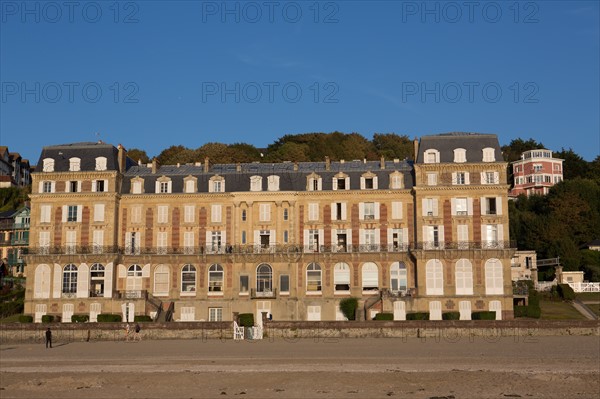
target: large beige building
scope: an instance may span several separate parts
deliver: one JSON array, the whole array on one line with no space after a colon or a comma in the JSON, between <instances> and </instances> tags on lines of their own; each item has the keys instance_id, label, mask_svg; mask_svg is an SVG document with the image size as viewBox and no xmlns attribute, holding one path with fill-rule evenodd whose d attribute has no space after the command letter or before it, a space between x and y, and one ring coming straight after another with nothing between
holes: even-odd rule
<instances>
[{"instance_id":1,"label":"large beige building","mask_svg":"<svg viewBox=\"0 0 600 399\"><path fill-rule=\"evenodd\" d=\"M209 160L191 165L137 165L127 158L125 149L97 142L44 147L33 179L30 248L25 311L39 321L44 313L58 316L69 322L72 314L88 314L93 322L99 313L119 313L128 321L136 315L148 315L181 321L204 320L232 320L234 313L270 313L275 320L344 320L338 302L351 296L359 298L359 318L372 318L377 312L388 312L401 321L410 312L430 312L430 319L440 319L445 312L460 312L461 319L471 319L471 312L493 310L499 318L513 318L510 258L514 250L509 243L506 172L496 135L454 133L424 137L415 144L416 162L393 160L367 161L361 160L299 163L210 165Z\"/></svg>"}]
</instances>

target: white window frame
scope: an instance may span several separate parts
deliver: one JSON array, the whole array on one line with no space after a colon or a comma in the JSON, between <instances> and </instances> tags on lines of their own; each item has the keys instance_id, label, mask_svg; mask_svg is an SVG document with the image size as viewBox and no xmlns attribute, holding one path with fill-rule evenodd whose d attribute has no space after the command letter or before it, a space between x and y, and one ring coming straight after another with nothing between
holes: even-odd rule
<instances>
[{"instance_id":1,"label":"white window frame","mask_svg":"<svg viewBox=\"0 0 600 399\"><path fill-rule=\"evenodd\" d=\"M429 149L424 152L424 155L423 160L425 164L429 164L440 163L440 154L438 150L434 149Z\"/></svg>"},{"instance_id":2,"label":"white window frame","mask_svg":"<svg viewBox=\"0 0 600 399\"><path fill-rule=\"evenodd\" d=\"M99 203L95 203L94 206L94 212L93 221L96 222L104 222L105 220L105 204Z\"/></svg>"},{"instance_id":3,"label":"white window frame","mask_svg":"<svg viewBox=\"0 0 600 399\"><path fill-rule=\"evenodd\" d=\"M457 148L453 150L454 154L454 163L464 163L467 161L466 158L466 149L461 148Z\"/></svg>"},{"instance_id":4,"label":"white window frame","mask_svg":"<svg viewBox=\"0 0 600 399\"><path fill-rule=\"evenodd\" d=\"M251 176L250 179L250 191L259 192L257 191L262 191L262 178L263 177L255 175L257 176Z\"/></svg>"},{"instance_id":5,"label":"white window frame","mask_svg":"<svg viewBox=\"0 0 600 399\"><path fill-rule=\"evenodd\" d=\"M77 157L73 157L69 159L69 171L73 172L77 172L81 170L81 159Z\"/></svg>"},{"instance_id":6,"label":"white window frame","mask_svg":"<svg viewBox=\"0 0 600 399\"><path fill-rule=\"evenodd\" d=\"M504 295L504 290L503 267L502 263L499 259L491 258L486 261L485 266L485 285L486 295Z\"/></svg>"},{"instance_id":7,"label":"white window frame","mask_svg":"<svg viewBox=\"0 0 600 399\"><path fill-rule=\"evenodd\" d=\"M426 274L426 295L443 295L444 288L443 269L443 265L440 260L436 259L430 259L426 264L425 270Z\"/></svg>"},{"instance_id":8,"label":"white window frame","mask_svg":"<svg viewBox=\"0 0 600 399\"><path fill-rule=\"evenodd\" d=\"M157 223L168 223L169 219L169 205L158 205L157 208Z\"/></svg>"},{"instance_id":9,"label":"white window frame","mask_svg":"<svg viewBox=\"0 0 600 399\"><path fill-rule=\"evenodd\" d=\"M220 204L212 204L211 207L211 223L221 223L222 221L222 205Z\"/></svg>"},{"instance_id":10,"label":"white window frame","mask_svg":"<svg viewBox=\"0 0 600 399\"><path fill-rule=\"evenodd\" d=\"M279 191L280 179L281 178L277 175L271 175L267 177L268 187L268 191Z\"/></svg>"},{"instance_id":11,"label":"white window frame","mask_svg":"<svg viewBox=\"0 0 600 399\"><path fill-rule=\"evenodd\" d=\"M193 223L195 219L195 205L185 205L184 208L184 223Z\"/></svg>"},{"instance_id":12,"label":"white window frame","mask_svg":"<svg viewBox=\"0 0 600 399\"><path fill-rule=\"evenodd\" d=\"M262 222L270 222L271 218L270 219L271 213L271 204L269 203L260 203L259 206L259 221Z\"/></svg>"},{"instance_id":13,"label":"white window frame","mask_svg":"<svg viewBox=\"0 0 600 399\"><path fill-rule=\"evenodd\" d=\"M105 157L96 157L95 162L95 170L98 171L106 171L107 169L107 158Z\"/></svg>"},{"instance_id":14,"label":"white window frame","mask_svg":"<svg viewBox=\"0 0 600 399\"><path fill-rule=\"evenodd\" d=\"M483 155L482 156L482 161L485 162L495 162L495 152L494 148L488 147L487 147L482 150Z\"/></svg>"},{"instance_id":15,"label":"white window frame","mask_svg":"<svg viewBox=\"0 0 600 399\"><path fill-rule=\"evenodd\" d=\"M311 221L318 221L319 219L319 203L309 203L308 206L308 220Z\"/></svg>"},{"instance_id":16,"label":"white window frame","mask_svg":"<svg viewBox=\"0 0 600 399\"><path fill-rule=\"evenodd\" d=\"M468 260L463 258L458 260L455 264L455 277L456 295L473 295L473 268L471 262Z\"/></svg>"}]
</instances>

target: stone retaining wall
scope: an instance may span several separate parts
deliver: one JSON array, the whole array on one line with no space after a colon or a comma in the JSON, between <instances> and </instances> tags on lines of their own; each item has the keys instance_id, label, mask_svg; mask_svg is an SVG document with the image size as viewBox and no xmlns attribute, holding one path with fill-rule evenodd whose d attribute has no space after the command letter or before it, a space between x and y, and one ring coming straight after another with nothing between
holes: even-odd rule
<instances>
[{"instance_id":1,"label":"stone retaining wall","mask_svg":"<svg viewBox=\"0 0 600 399\"><path fill-rule=\"evenodd\" d=\"M418 338L450 341L480 337L492 341L505 337L512 337L525 340L537 336L563 336L568 335L591 336L600 336L600 322L591 320L569 321L510 320L506 321L390 321L338 322L273 321L265 323L264 339L279 339L296 340L301 338L322 339L355 338ZM0 344L19 343L43 343L45 328L50 327L53 332L53 343L90 341L116 341L125 339L124 323L69 323L25 324L13 323L0 325ZM172 323L141 323L143 339L232 339L232 322L174 322ZM130 324L132 333L134 324Z\"/></svg>"}]
</instances>

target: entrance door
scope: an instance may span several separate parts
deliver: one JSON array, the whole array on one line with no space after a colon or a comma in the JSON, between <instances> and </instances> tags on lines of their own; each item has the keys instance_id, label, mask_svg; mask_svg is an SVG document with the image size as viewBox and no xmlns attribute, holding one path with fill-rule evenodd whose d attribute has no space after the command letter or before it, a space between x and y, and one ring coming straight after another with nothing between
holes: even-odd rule
<instances>
[{"instance_id":1,"label":"entrance door","mask_svg":"<svg viewBox=\"0 0 600 399\"><path fill-rule=\"evenodd\" d=\"M259 327L263 327L262 316L262 312L267 312L268 319L271 315L270 311L271 309L270 302L268 301L257 301L257 308L255 318L255 322L254 324Z\"/></svg>"},{"instance_id":2,"label":"entrance door","mask_svg":"<svg viewBox=\"0 0 600 399\"><path fill-rule=\"evenodd\" d=\"M135 311L135 304L133 303L125 303L121 305L122 307L122 318L124 322L132 322L134 321Z\"/></svg>"},{"instance_id":3,"label":"entrance door","mask_svg":"<svg viewBox=\"0 0 600 399\"><path fill-rule=\"evenodd\" d=\"M403 301L395 301L393 307L393 319L396 320L406 320L406 309L405 302Z\"/></svg>"}]
</instances>

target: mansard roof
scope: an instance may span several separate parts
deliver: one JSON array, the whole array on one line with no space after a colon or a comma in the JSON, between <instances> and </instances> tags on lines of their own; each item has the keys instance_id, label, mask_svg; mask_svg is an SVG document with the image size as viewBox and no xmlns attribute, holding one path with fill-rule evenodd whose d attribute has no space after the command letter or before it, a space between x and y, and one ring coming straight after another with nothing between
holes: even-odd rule
<instances>
[{"instance_id":1,"label":"mansard roof","mask_svg":"<svg viewBox=\"0 0 600 399\"><path fill-rule=\"evenodd\" d=\"M440 163L450 163L454 162L454 149L461 148L466 150L466 162L482 162L482 150L485 148L493 148L496 162L502 162L503 158L498 140L497 135L493 134L470 133L460 132L454 132L435 135L423 136L420 140L417 159L417 163L424 163L424 155L427 150L434 149L440 152Z\"/></svg>"},{"instance_id":2,"label":"mansard roof","mask_svg":"<svg viewBox=\"0 0 600 399\"><path fill-rule=\"evenodd\" d=\"M38 171L42 171L44 159L49 158L54 159L54 172L60 172L69 171L70 163L70 158L76 157L81 159L80 171L92 171L96 170L96 157L104 157L107 159L106 166L108 171L114 171L118 170L118 149L112 145L100 142L84 142L49 146L43 147L38 163L39 169ZM132 165L134 161L127 159L128 165Z\"/></svg>"}]
</instances>

